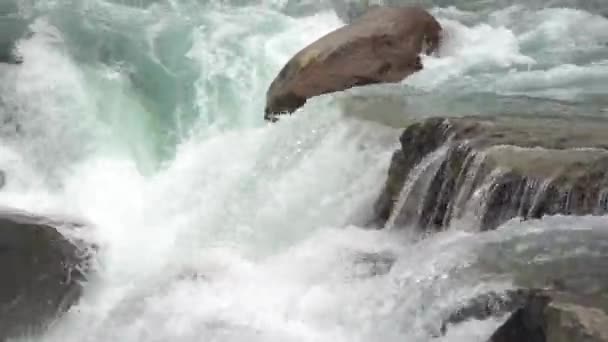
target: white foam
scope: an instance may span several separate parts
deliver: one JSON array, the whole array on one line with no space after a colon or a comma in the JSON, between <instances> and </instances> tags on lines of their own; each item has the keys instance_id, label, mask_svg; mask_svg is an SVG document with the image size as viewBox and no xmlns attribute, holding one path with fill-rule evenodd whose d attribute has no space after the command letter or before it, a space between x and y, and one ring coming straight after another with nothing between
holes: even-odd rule
<instances>
[{"instance_id":1,"label":"white foam","mask_svg":"<svg viewBox=\"0 0 608 342\"><path fill-rule=\"evenodd\" d=\"M444 29L444 35L439 57L431 56L423 56L424 69L403 81L407 85L430 90L440 87L445 83L475 73L480 73L499 70L509 70L512 66L531 65L537 62L531 57L522 54L517 36L507 27L493 27L487 24L479 24L473 27L468 27L456 21L445 19L439 21Z\"/></svg>"},{"instance_id":2,"label":"white foam","mask_svg":"<svg viewBox=\"0 0 608 342\"><path fill-rule=\"evenodd\" d=\"M225 11L211 11L205 14L203 23L194 33L194 44L187 56L198 63L201 69L201 76L196 83L197 91L197 102L204 128L212 123L224 127L239 127L257 125L262 121L266 90L273 78L296 52L320 37L343 24L333 12L323 12L304 18L294 19L264 8L249 7L232 9Z\"/></svg>"},{"instance_id":3,"label":"white foam","mask_svg":"<svg viewBox=\"0 0 608 342\"><path fill-rule=\"evenodd\" d=\"M594 88L596 88L598 92L602 92L602 86L608 78L608 66L600 65L580 66L569 64L563 64L547 70L523 71L509 74L497 81L495 87L495 91L503 94L512 95L521 95L567 101L576 101L580 95L584 95ZM594 84L599 86L593 87Z\"/></svg>"},{"instance_id":4,"label":"white foam","mask_svg":"<svg viewBox=\"0 0 608 342\"><path fill-rule=\"evenodd\" d=\"M600 57L607 51L608 33L608 19L580 10L561 8L544 9L531 11L522 5L508 7L492 13L487 22L471 24L476 19L467 13L452 8L434 10L444 28L446 37L438 57L423 57L425 69L403 81L406 85L429 91L449 90L460 93L493 92L503 95L522 95L548 99L578 101L588 95L594 95L606 91L607 77ZM452 18L467 21L466 25Z\"/></svg>"},{"instance_id":5,"label":"white foam","mask_svg":"<svg viewBox=\"0 0 608 342\"><path fill-rule=\"evenodd\" d=\"M585 11L565 8L552 8L531 12L524 12L520 11L511 16L511 24L523 22L523 28L522 32L519 36L519 40L524 44L533 44L538 47L544 47L545 52L564 54L571 54L577 49L593 48L603 45L608 39L608 19L600 15L590 13Z\"/></svg>"},{"instance_id":6,"label":"white foam","mask_svg":"<svg viewBox=\"0 0 608 342\"><path fill-rule=\"evenodd\" d=\"M23 152L26 148L31 163L39 162L42 167L55 168L65 166L80 156L94 139L91 135L92 123L88 115L91 104L88 89L84 87L84 75L81 69L73 62L64 49L62 36L60 32L41 18L32 24L33 36L19 43L19 50L25 61L5 83L4 88L16 112L12 114L19 123L20 130L12 136ZM74 141L82 141L79 146L74 145Z\"/></svg>"}]
</instances>

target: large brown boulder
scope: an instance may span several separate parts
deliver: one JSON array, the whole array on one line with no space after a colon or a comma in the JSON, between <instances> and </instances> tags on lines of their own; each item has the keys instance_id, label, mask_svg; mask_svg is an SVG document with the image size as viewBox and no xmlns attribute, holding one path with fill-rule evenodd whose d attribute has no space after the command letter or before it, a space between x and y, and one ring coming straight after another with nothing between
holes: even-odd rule
<instances>
[{"instance_id":1,"label":"large brown boulder","mask_svg":"<svg viewBox=\"0 0 608 342\"><path fill-rule=\"evenodd\" d=\"M398 82L423 68L419 55L423 53L430 54L438 48L441 36L441 27L434 17L422 8L414 7L375 7L352 23L336 30L319 39L299 52L286 64L272 83L267 93L267 102L265 110L265 119L273 120L276 114L287 112L291 113L303 105L311 97L364 85L380 83Z\"/></svg>"}]
</instances>

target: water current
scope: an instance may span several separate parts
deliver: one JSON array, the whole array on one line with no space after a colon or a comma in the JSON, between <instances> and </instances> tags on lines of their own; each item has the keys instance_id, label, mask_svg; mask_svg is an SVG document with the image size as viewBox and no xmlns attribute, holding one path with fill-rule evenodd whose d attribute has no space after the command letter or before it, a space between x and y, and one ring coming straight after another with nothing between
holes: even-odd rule
<instances>
[{"instance_id":1,"label":"water current","mask_svg":"<svg viewBox=\"0 0 608 342\"><path fill-rule=\"evenodd\" d=\"M514 275L504 263L535 265L569 256L550 252L548 236L577 230L577 238L562 240L563 248L580 254L608 252L600 229L608 222L603 218L554 218L526 223L514 222L492 233L474 234L459 226L423 240L405 226L382 231L363 229L386 177L392 152L398 147L399 126L413 118L434 115L486 114L493 115L555 113L576 119L586 115L608 115L608 3L602 0L489 1L437 0L420 2L438 18L448 34L438 57L424 57L425 70L398 84L368 87L316 98L292 116L270 125L262 120L267 86L286 61L302 47L343 24L347 14L367 3L320 0L0 0L0 48L16 40L16 52L24 61L21 65L0 64L0 169L5 172L6 184L0 193L0 204L36 212L72 216L90 223L85 237L99 246L96 272L87 283L84 298L43 336L25 336L18 341L71 342L210 341L350 341L431 341L437 334L443 316L477 294L511 288ZM499 318L457 325L437 341L484 341L500 322ZM377 116L351 109L353 101L380 99L382 104L368 106ZM502 247L515 249L509 260L484 252ZM391 103L403 109L400 114L382 109Z\"/></svg>"}]
</instances>

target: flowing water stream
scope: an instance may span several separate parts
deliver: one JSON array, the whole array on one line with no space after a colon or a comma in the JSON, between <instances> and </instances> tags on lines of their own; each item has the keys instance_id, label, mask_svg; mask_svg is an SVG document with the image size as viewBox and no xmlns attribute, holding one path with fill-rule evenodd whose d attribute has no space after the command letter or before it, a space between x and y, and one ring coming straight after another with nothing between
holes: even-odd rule
<instances>
[{"instance_id":1,"label":"flowing water stream","mask_svg":"<svg viewBox=\"0 0 608 342\"><path fill-rule=\"evenodd\" d=\"M69 215L90 222L85 236L100 247L96 273L88 282L83 300L42 336L25 336L18 341L72 342L127 341L309 341L430 341L436 336L443 316L477 294L511 288L514 277L504 263L533 265L566 257L550 253L547 236L577 229L578 238L559 241L576 255L607 254L601 229L608 221L602 218L550 218L548 222L510 223L503 230L477 235L460 226L423 240L403 227L377 231L363 229L385 179L400 130L385 123L404 119L378 109L378 117L370 119L348 111L349 96L385 96L404 104L406 119L430 115L486 114L490 115L554 113L571 116L608 115L608 4L603 1L491 1L437 0L424 2L449 33L440 57L425 57L426 69L398 85L370 87L313 99L299 112L272 125L262 121L266 87L286 61L302 47L343 24L344 11L362 4L333 1L250 0L0 0L0 35L22 37L16 44L22 65L0 64L0 169L5 172L6 185L0 192L0 204L40 213ZM501 320L461 323L438 341L484 341ZM505 246L517 247L510 260L487 252Z\"/></svg>"}]
</instances>

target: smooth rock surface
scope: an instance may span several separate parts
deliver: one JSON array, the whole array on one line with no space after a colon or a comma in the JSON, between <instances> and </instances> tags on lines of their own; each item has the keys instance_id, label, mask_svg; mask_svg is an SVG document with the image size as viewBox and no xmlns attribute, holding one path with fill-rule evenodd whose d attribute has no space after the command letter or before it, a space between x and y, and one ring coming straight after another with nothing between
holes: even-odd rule
<instances>
[{"instance_id":1,"label":"smooth rock surface","mask_svg":"<svg viewBox=\"0 0 608 342\"><path fill-rule=\"evenodd\" d=\"M385 187L375 206L379 223L400 226L411 225L425 228L440 229L457 220L462 220L469 226L483 230L492 229L515 217L526 219L556 214L577 215L602 214L608 212L608 137L605 133L608 128L608 120L600 118L579 118L574 126L571 118L547 117L509 117L432 118L415 123L406 128L401 137L401 149L394 153Z\"/></svg>"},{"instance_id":2,"label":"smooth rock surface","mask_svg":"<svg viewBox=\"0 0 608 342\"><path fill-rule=\"evenodd\" d=\"M265 112L265 119L274 121L275 115L286 112L291 113L305 104L309 98L358 86L380 83L398 82L415 72L423 68L420 57L421 53L429 54L437 50L441 37L441 26L427 11L417 7L375 7L351 24L340 28L326 35L298 52L283 68L268 88Z\"/></svg>"},{"instance_id":3,"label":"smooth rock surface","mask_svg":"<svg viewBox=\"0 0 608 342\"><path fill-rule=\"evenodd\" d=\"M4 274L0 277L0 341L26 333L35 333L45 328L46 324L65 311L78 300L81 294L90 255L86 245L79 241L73 242L65 238L55 227L63 226L67 229L79 229L78 224L59 222L6 208L0 210L0 268Z\"/></svg>"}]
</instances>

